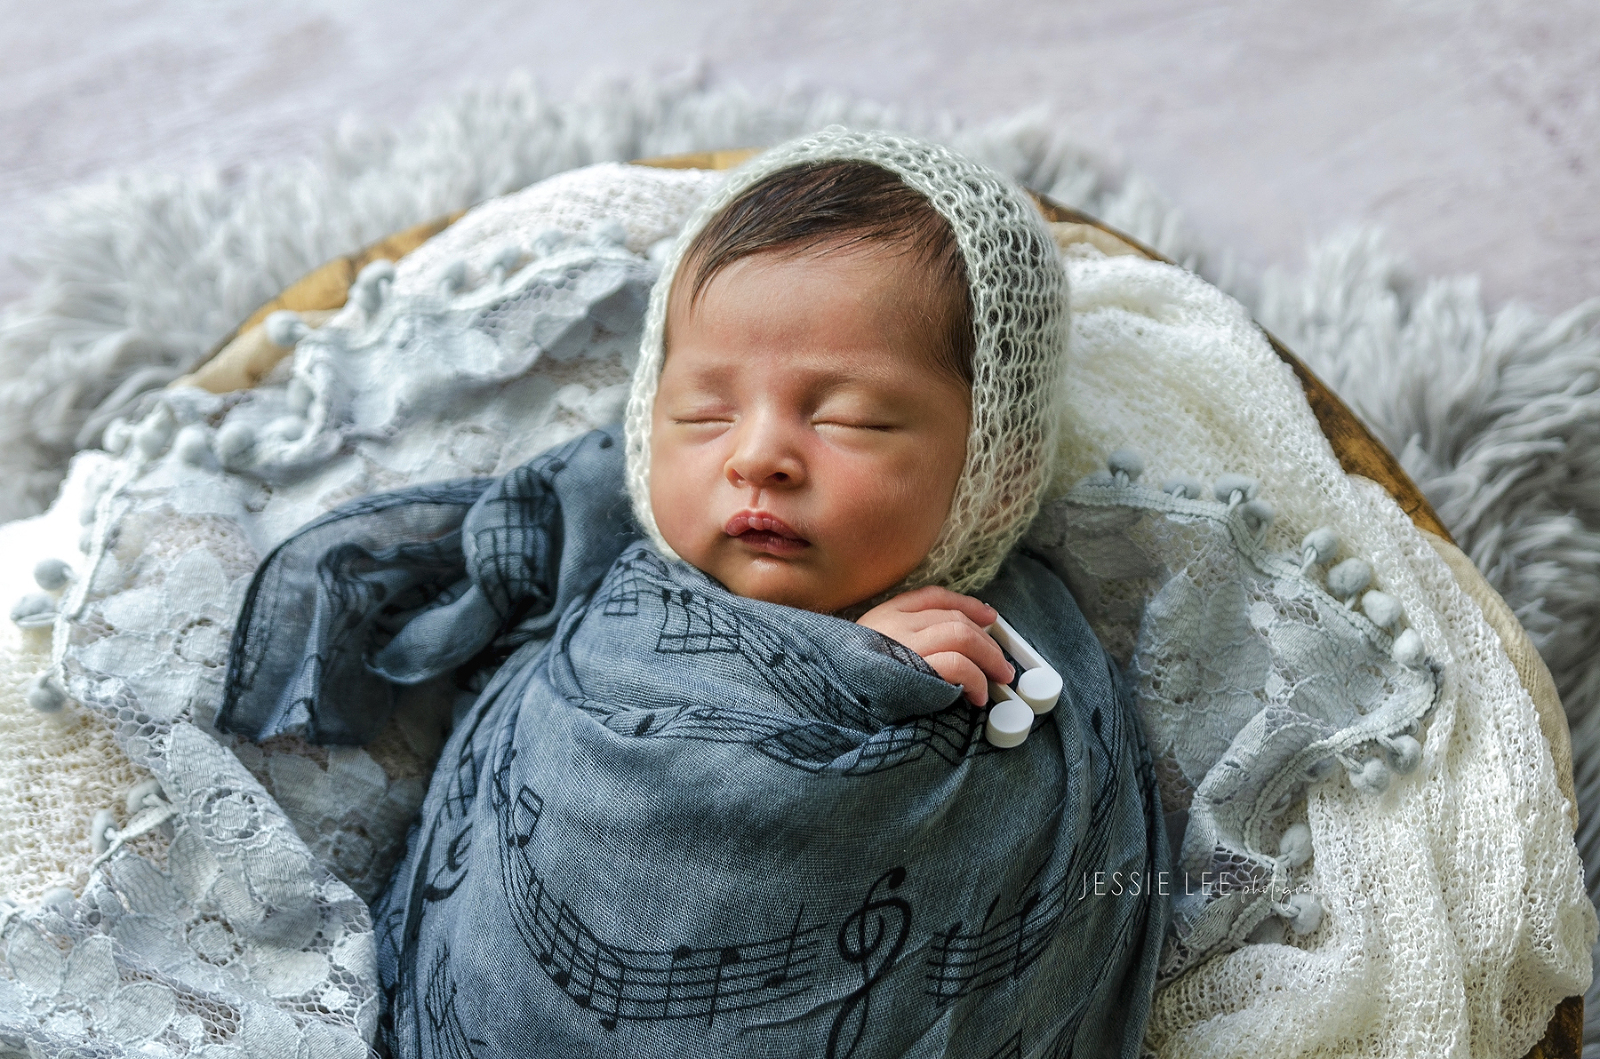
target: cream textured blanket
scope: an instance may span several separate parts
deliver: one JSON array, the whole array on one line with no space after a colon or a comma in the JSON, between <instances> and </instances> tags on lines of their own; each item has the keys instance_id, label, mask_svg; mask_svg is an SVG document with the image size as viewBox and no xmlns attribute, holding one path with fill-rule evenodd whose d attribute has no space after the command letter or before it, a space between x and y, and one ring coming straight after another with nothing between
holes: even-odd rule
<instances>
[{"instance_id":1,"label":"cream textured blanket","mask_svg":"<svg viewBox=\"0 0 1600 1059\"><path fill-rule=\"evenodd\" d=\"M1067 417L1063 485L1094 469L1104 452L1133 445L1143 453L1153 480L1185 473L1209 479L1246 468L1278 510L1266 545L1289 554L1313 527L1334 526L1351 551L1370 560L1377 585L1398 600L1446 677L1419 768L1374 799L1342 781L1315 787L1305 809L1315 845L1314 888L1325 910L1321 929L1290 944L1254 944L1208 962L1157 994L1146 1041L1162 1055L1522 1056L1540 1038L1555 1003L1588 987L1596 915L1583 890L1569 810L1531 700L1498 637L1437 552L1379 487L1343 474L1287 366L1276 357L1241 307L1192 274L1136 259L1087 257L1073 262L1073 413Z\"/></svg>"},{"instance_id":2,"label":"cream textured blanket","mask_svg":"<svg viewBox=\"0 0 1600 1059\"><path fill-rule=\"evenodd\" d=\"M1373 567L1375 585L1399 601L1445 678L1417 768L1374 797L1340 776L1314 787L1302 808L1315 852L1309 868L1323 914L1316 930L1218 955L1157 993L1146 1042L1160 1056L1242 1055L1521 1056L1540 1036L1557 1001L1587 988L1597 920L1584 892L1567 800L1529 695L1493 629L1437 552L1377 486L1344 476L1290 374L1235 302L1182 269L1082 249L1068 257L1073 309L1072 362L1059 491L1101 467L1108 451L1138 449L1149 481L1247 472L1276 509L1265 547L1292 556L1309 530L1327 525ZM159 826L136 836L127 826L156 802L119 803L141 777L101 716L72 704L48 718L25 704L49 652L48 633L8 627L0 635L0 730L27 753L0 755L0 884L20 906L6 917L7 964L0 967L0 1009L102 1034L153 1054L196 1054L202 1046L244 1053L296 1033L309 1044L349 1039L306 1029L316 1011L296 1009L293 1020L207 1021L147 995L151 981L90 945L55 972L47 953L17 932L46 929L103 870L89 871L108 821L127 834L127 848L175 871ZM603 166L567 175L483 207L400 264L388 297L427 294L453 269L495 282L507 245L525 245L552 227L608 237L637 254L672 232L717 177ZM501 450L424 413L410 418L387 463L312 490L283 490L250 545L257 555L301 520L346 498L346 488L381 488L456 472L430 458L446 452L460 465L484 472L615 414L627 366L620 350L613 361L544 357L524 369L552 377L522 413L527 435ZM365 859L350 860L352 826L322 804L292 803L291 788L381 807L416 797L416 776L404 774L403 758L359 753L306 757L304 767L257 765L303 837L326 824L316 857L363 890L376 870L370 848L403 834L364 834ZM35 559L57 554L82 569L75 547L85 483L144 459L136 442L121 459L89 455L50 514L0 529L3 586L20 593ZM247 997L275 996L287 965L241 959L229 963ZM98 1009L66 991L76 968L110 975ZM89 516L88 544L102 555L114 528L104 504ZM214 933L199 916L182 940L204 956ZM290 455L301 437L263 429L257 441ZM202 731L206 713L187 705L173 721ZM360 324L361 292L333 323ZM211 582L190 570L197 611ZM180 566L182 548L155 566L163 578ZM316 349L303 347L296 370L315 368ZM370 1010L338 1027L370 1030ZM349 997L360 990L323 984L323 995Z\"/></svg>"}]
</instances>

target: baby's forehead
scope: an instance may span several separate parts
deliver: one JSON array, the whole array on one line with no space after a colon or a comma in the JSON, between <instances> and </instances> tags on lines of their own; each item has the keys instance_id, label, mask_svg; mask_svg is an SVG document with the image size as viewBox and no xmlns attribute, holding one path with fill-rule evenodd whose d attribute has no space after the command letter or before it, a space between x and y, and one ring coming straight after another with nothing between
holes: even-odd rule
<instances>
[{"instance_id":1,"label":"baby's forehead","mask_svg":"<svg viewBox=\"0 0 1600 1059\"><path fill-rule=\"evenodd\" d=\"M872 329L919 333L921 341L937 341L938 333L965 304L945 291L930 266L892 247L863 243L845 246L817 246L768 250L730 262L701 287L685 279L675 284L667 305L666 348L669 353L687 327L699 332L726 326L766 327L836 325L834 330Z\"/></svg>"}]
</instances>

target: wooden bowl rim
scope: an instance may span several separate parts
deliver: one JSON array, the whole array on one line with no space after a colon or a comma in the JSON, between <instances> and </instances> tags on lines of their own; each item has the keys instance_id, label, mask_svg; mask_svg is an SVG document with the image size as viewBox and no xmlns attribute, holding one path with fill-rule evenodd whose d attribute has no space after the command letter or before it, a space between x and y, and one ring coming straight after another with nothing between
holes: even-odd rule
<instances>
[{"instance_id":1,"label":"wooden bowl rim","mask_svg":"<svg viewBox=\"0 0 1600 1059\"><path fill-rule=\"evenodd\" d=\"M1273 350L1296 373L1309 404L1344 471L1373 480L1386 490L1419 528L1451 542L1450 535L1432 507L1389 450L1364 426L1352 410L1281 341L1257 323ZM272 312L282 309L300 311L331 310L344 306L349 287L362 267L376 259L398 260L468 212L461 210L388 236L353 253L338 257L311 271L257 309L215 347L196 371L236 338L261 323ZM1578 1059L1583 1046L1583 996L1573 996L1559 1003L1540 1042L1528 1054L1525 1059ZM1048 221L1089 226L1122 243L1144 257L1176 266L1175 262L1153 248L1085 212L1059 203L1042 194L1030 192ZM722 170L733 167L760 152L761 148L740 148L636 160L633 164L662 168Z\"/></svg>"}]
</instances>

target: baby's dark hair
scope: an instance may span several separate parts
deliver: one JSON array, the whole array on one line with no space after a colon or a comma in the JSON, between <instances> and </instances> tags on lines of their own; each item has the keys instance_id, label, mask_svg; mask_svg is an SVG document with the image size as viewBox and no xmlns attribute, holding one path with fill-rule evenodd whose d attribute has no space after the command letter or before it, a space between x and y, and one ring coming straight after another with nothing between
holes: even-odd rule
<instances>
[{"instance_id":1,"label":"baby's dark hair","mask_svg":"<svg viewBox=\"0 0 1600 1059\"><path fill-rule=\"evenodd\" d=\"M885 244L911 256L928 285L935 316L927 321L932 339L930 353L938 367L971 386L975 338L972 303L965 264L951 226L926 197L886 169L865 161L844 160L807 163L779 170L746 189L704 227L686 250L675 286L692 278L688 303L692 306L719 272L744 257L771 250L799 253L810 250L826 252L866 243Z\"/></svg>"}]
</instances>

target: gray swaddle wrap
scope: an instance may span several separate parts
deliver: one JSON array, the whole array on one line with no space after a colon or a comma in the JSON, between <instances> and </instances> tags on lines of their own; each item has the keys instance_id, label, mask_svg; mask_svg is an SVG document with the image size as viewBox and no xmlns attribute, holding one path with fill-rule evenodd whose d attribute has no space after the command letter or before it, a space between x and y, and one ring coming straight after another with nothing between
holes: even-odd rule
<instances>
[{"instance_id":1,"label":"gray swaddle wrap","mask_svg":"<svg viewBox=\"0 0 1600 1059\"><path fill-rule=\"evenodd\" d=\"M298 722L325 740L360 740L382 720L388 677L415 682L460 669L494 674L447 742L408 850L377 909L388 1046L404 1056L528 1055L1137 1056L1169 908L1150 878L1167 867L1167 848L1149 755L1120 677L1060 580L1041 564L1015 553L980 596L1000 609L1065 677L1063 701L1021 748L999 751L983 742L981 716L907 648L841 619L734 596L690 566L660 556L629 520L617 434L601 430L542 456L498 481L468 480L364 498L313 523L280 546L261 567L236 633L223 724L260 738ZM281 617L304 604L313 622Z\"/></svg>"}]
</instances>

